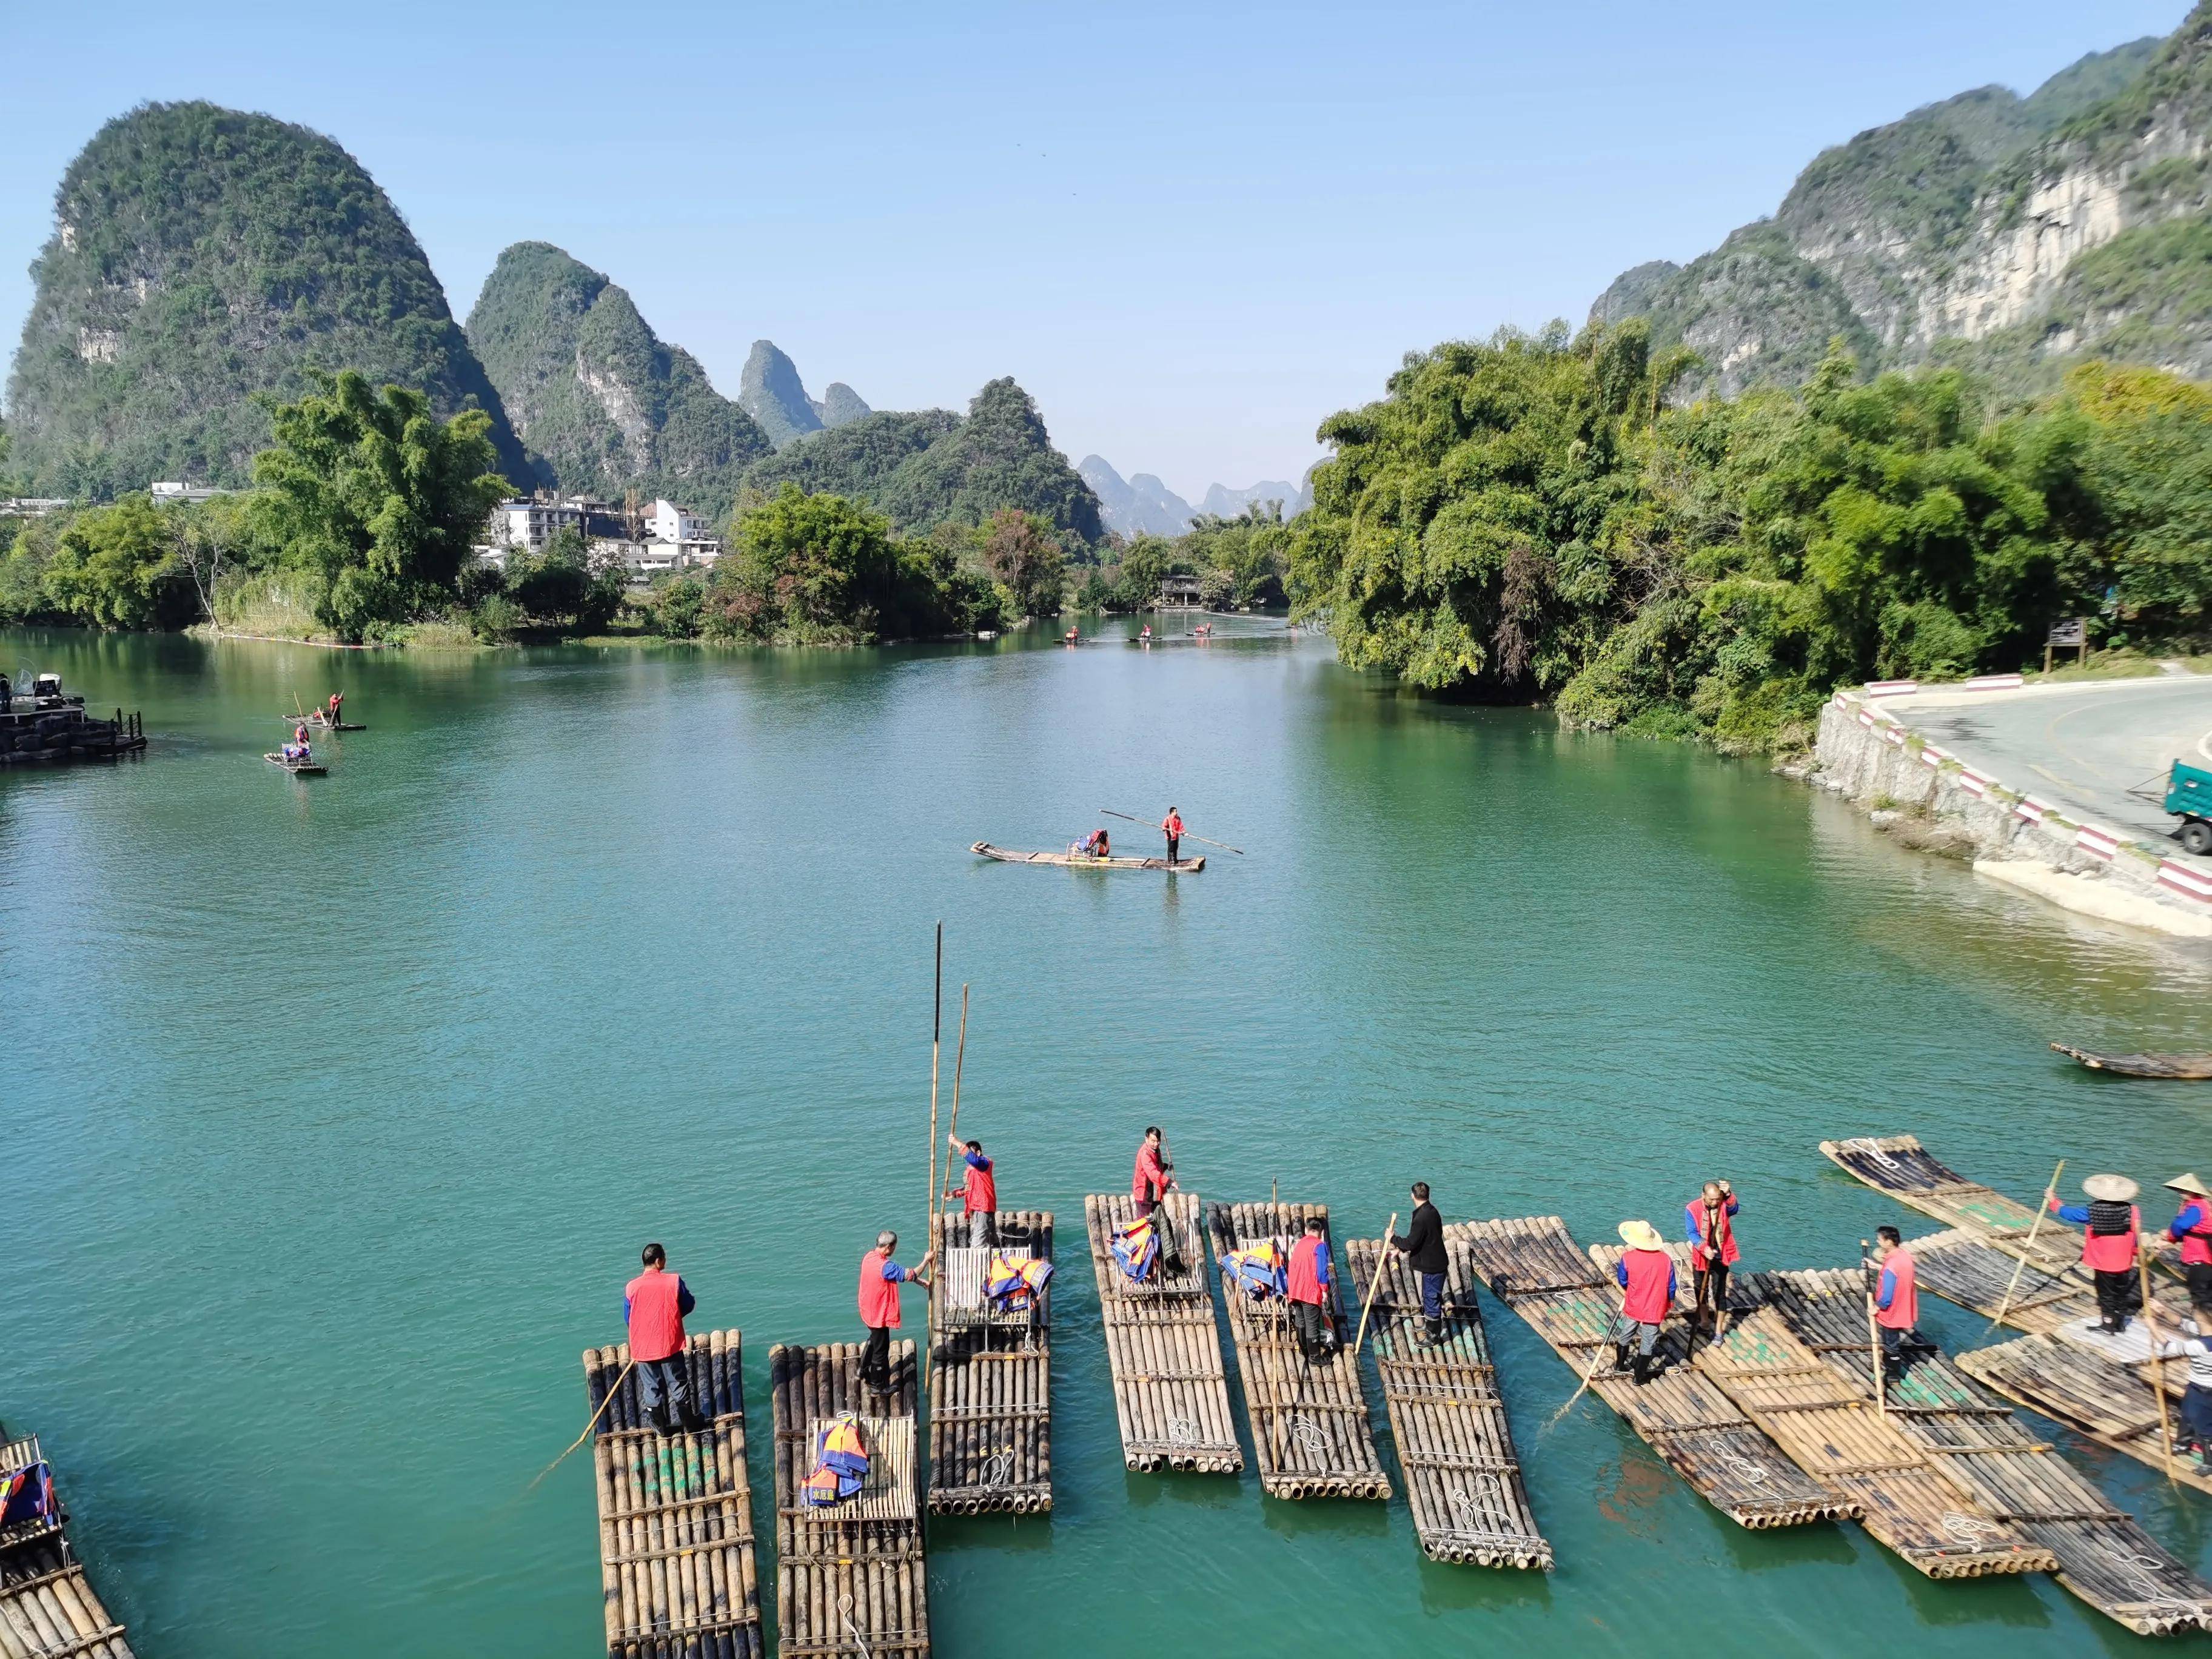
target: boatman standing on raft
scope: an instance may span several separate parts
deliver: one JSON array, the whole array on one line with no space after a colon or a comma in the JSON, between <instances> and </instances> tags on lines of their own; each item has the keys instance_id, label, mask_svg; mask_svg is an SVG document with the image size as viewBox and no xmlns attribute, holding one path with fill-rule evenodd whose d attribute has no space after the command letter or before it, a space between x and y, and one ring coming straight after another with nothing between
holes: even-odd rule
<instances>
[{"instance_id":1,"label":"boatman standing on raft","mask_svg":"<svg viewBox=\"0 0 2212 1659\"><path fill-rule=\"evenodd\" d=\"M963 1158L966 1168L962 1194L968 1243L973 1248L995 1248L997 1242L995 1225L996 1197L994 1161L983 1153L980 1141L970 1139L964 1144L954 1134L947 1136L952 1152Z\"/></svg>"},{"instance_id":2,"label":"boatman standing on raft","mask_svg":"<svg viewBox=\"0 0 2212 1659\"><path fill-rule=\"evenodd\" d=\"M1167 863L1171 866L1177 862L1179 855L1179 842L1184 832L1184 826L1177 808L1172 805L1169 809L1161 826L1165 835Z\"/></svg>"},{"instance_id":3,"label":"boatman standing on raft","mask_svg":"<svg viewBox=\"0 0 2212 1659\"><path fill-rule=\"evenodd\" d=\"M1304 1358L1310 1364L1328 1360L1337 1349L1337 1337L1328 1304L1333 1285L1332 1260L1321 1217L1309 1216L1304 1234L1291 1248L1286 1271L1286 1295L1290 1317Z\"/></svg>"},{"instance_id":4,"label":"boatman standing on raft","mask_svg":"<svg viewBox=\"0 0 2212 1659\"><path fill-rule=\"evenodd\" d=\"M2200 1316L2212 1316L2212 1194L2192 1172L2178 1176L2164 1185L2185 1195L2186 1200L2166 1231L2168 1238L2178 1243L2190 1300Z\"/></svg>"},{"instance_id":5,"label":"boatman standing on raft","mask_svg":"<svg viewBox=\"0 0 2212 1659\"><path fill-rule=\"evenodd\" d=\"M1894 1382L1901 1378L1905 1352L1930 1348L1917 1331L1917 1263L1895 1226L1885 1225L1878 1228L1874 1258L1881 1271L1875 1293L1875 1319L1881 1345L1885 1382Z\"/></svg>"},{"instance_id":6,"label":"boatman standing on raft","mask_svg":"<svg viewBox=\"0 0 2212 1659\"><path fill-rule=\"evenodd\" d=\"M666 1272L664 1246L656 1242L646 1244L641 1253L642 1272L625 1286L624 1308L631 1363L638 1377L641 1404L647 1420L659 1433L697 1432L708 1426L690 1399L687 1338L682 1320L696 1308L695 1299L680 1276Z\"/></svg>"},{"instance_id":7,"label":"boatman standing on raft","mask_svg":"<svg viewBox=\"0 0 2212 1659\"><path fill-rule=\"evenodd\" d=\"M1149 1126L1136 1156L1131 1191L1138 1219L1151 1218L1168 1191L1176 1186L1172 1166L1160 1127ZM1168 1215L1158 1216L1156 1228L1160 1267L1170 1275L1179 1275L1184 1269L1175 1229Z\"/></svg>"},{"instance_id":8,"label":"boatman standing on raft","mask_svg":"<svg viewBox=\"0 0 2212 1659\"><path fill-rule=\"evenodd\" d=\"M2118 1175L2099 1174L2084 1180L2081 1189L2091 1201L2086 1205L2060 1205L2056 1189L2046 1189L2045 1204L2059 1219L2085 1227L2082 1263L2093 1273L2103 1330L2114 1335L2124 1331L2132 1316L2142 1310L2142 1289L2138 1276L2140 1212L2133 1202L2140 1189L2135 1181Z\"/></svg>"},{"instance_id":9,"label":"boatman standing on raft","mask_svg":"<svg viewBox=\"0 0 2212 1659\"><path fill-rule=\"evenodd\" d=\"M1722 1334L1730 1268L1740 1260L1740 1252L1733 1234L1732 1219L1740 1208L1729 1181L1706 1181L1699 1195L1686 1205L1686 1236L1692 1245L1696 1318L1700 1327L1707 1324L1716 1336Z\"/></svg>"},{"instance_id":10,"label":"boatman standing on raft","mask_svg":"<svg viewBox=\"0 0 2212 1659\"><path fill-rule=\"evenodd\" d=\"M933 1251L927 1252L919 1268L903 1268L893 1259L897 1242L896 1234L887 1229L879 1233L875 1248L865 1255L860 1264L858 1288L859 1313L868 1336L859 1373L862 1384L879 1395L890 1394L890 1333L902 1325L900 1287L908 1281L928 1285Z\"/></svg>"},{"instance_id":11,"label":"boatman standing on raft","mask_svg":"<svg viewBox=\"0 0 2212 1659\"><path fill-rule=\"evenodd\" d=\"M1407 1234L1389 1238L1389 1248L1407 1256L1409 1267L1419 1278L1425 1328L1419 1339L1422 1346L1433 1346L1443 1339L1443 1295L1446 1284L1448 1264L1439 1212L1431 1202L1428 1183L1416 1181L1411 1187L1413 1207Z\"/></svg>"},{"instance_id":12,"label":"boatman standing on raft","mask_svg":"<svg viewBox=\"0 0 2212 1659\"><path fill-rule=\"evenodd\" d=\"M1631 1370L1630 1345L1634 1345L1632 1378L1638 1388L1651 1381L1661 1330L1675 1294L1676 1282L1673 1261L1658 1231L1644 1220L1623 1221L1616 1230L1627 1249L1615 1269L1615 1279L1623 1291L1623 1304L1609 1325L1605 1338L1613 1344L1616 1371Z\"/></svg>"}]
</instances>

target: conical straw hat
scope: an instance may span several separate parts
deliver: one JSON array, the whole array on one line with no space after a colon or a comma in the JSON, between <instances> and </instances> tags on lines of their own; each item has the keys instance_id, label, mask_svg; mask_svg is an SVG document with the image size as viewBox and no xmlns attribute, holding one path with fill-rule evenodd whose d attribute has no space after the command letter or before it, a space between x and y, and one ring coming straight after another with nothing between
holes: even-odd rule
<instances>
[{"instance_id":1,"label":"conical straw hat","mask_svg":"<svg viewBox=\"0 0 2212 1659\"><path fill-rule=\"evenodd\" d=\"M2168 1188L2201 1196L2212 1197L2212 1188L2208 1188L2194 1173L2186 1173L2163 1183Z\"/></svg>"},{"instance_id":2,"label":"conical straw hat","mask_svg":"<svg viewBox=\"0 0 2212 1659\"><path fill-rule=\"evenodd\" d=\"M1629 1220L1620 1224L1617 1231L1622 1240L1632 1249L1652 1250L1663 1250L1665 1247L1662 1237L1647 1220Z\"/></svg>"},{"instance_id":3,"label":"conical straw hat","mask_svg":"<svg viewBox=\"0 0 2212 1659\"><path fill-rule=\"evenodd\" d=\"M2087 1177L2082 1183L2082 1191L2092 1200L2112 1202L2129 1202L2136 1198L2139 1191L2138 1183L2126 1177L2106 1173Z\"/></svg>"}]
</instances>

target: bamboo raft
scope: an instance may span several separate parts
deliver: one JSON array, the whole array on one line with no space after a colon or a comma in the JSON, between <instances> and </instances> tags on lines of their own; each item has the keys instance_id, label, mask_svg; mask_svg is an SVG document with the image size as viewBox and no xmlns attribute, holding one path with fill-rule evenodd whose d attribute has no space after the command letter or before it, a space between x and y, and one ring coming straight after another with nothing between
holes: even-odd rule
<instances>
[{"instance_id":1,"label":"bamboo raft","mask_svg":"<svg viewBox=\"0 0 2212 1659\"><path fill-rule=\"evenodd\" d=\"M692 1398L710 1425L701 1433L663 1436L647 1423L626 1344L586 1350L583 1356L588 1397L594 1413L615 1394L597 1428L593 1452L599 1520L607 1650L611 1659L760 1659L763 1648L745 1443L739 1332L718 1331L690 1336L688 1354Z\"/></svg>"},{"instance_id":2,"label":"bamboo raft","mask_svg":"<svg viewBox=\"0 0 2212 1659\"><path fill-rule=\"evenodd\" d=\"M1936 1352L1911 1357L1900 1378L1884 1390L1891 1422L1972 1490L1984 1514L2011 1523L2057 1559L2058 1583L2082 1601L2139 1634L2161 1636L2212 1627L2212 1589L2131 1518L2112 1506L2097 1486L2022 1424L2008 1407ZM1875 1396L1875 1366L1865 1331L1865 1280L1857 1270L1758 1273L1747 1287L1865 1401Z\"/></svg>"},{"instance_id":3,"label":"bamboo raft","mask_svg":"<svg viewBox=\"0 0 2212 1659\"><path fill-rule=\"evenodd\" d=\"M1724 1332L1697 1344L1693 1361L1807 1474L1850 1508L1869 1534L1917 1571L1937 1580L2056 1570L2057 1559L2014 1523L1985 1510L1944 1459L1910 1437L1861 1389L1800 1340L1774 1308L1737 1309ZM1620 1245L1594 1246L1589 1255L1607 1276L1624 1253ZM1863 1355L1869 1343L1863 1321L1857 1346Z\"/></svg>"},{"instance_id":4,"label":"bamboo raft","mask_svg":"<svg viewBox=\"0 0 2212 1659\"><path fill-rule=\"evenodd\" d=\"M1323 1497L1387 1500L1392 1490L1375 1443L1358 1369L1349 1351L1340 1298L1333 1282L1327 1312L1339 1342L1327 1361L1310 1364L1301 1354L1284 1300L1259 1304L1224 1285L1232 1337L1264 1494L1290 1499ZM1286 1250L1315 1216L1327 1224L1327 1206L1308 1203L1216 1203L1205 1206L1205 1219L1213 1255L1277 1238ZM1334 1249L1324 1230L1323 1246Z\"/></svg>"},{"instance_id":5,"label":"bamboo raft","mask_svg":"<svg viewBox=\"0 0 2212 1659\"><path fill-rule=\"evenodd\" d=\"M265 762L290 775L297 777L326 775L329 769L326 763L315 761L299 761L288 759L279 753L269 752L263 757Z\"/></svg>"},{"instance_id":6,"label":"bamboo raft","mask_svg":"<svg viewBox=\"0 0 2212 1659\"><path fill-rule=\"evenodd\" d=\"M0 1535L0 1659L133 1659L121 1624L112 1618L94 1591L69 1545L61 1517L18 1526ZM13 1473L43 1461L35 1436L10 1440L0 1429L0 1473Z\"/></svg>"},{"instance_id":7,"label":"bamboo raft","mask_svg":"<svg viewBox=\"0 0 2212 1659\"><path fill-rule=\"evenodd\" d=\"M1131 1284L1110 1256L1109 1241L1114 1230L1134 1220L1134 1200L1127 1193L1086 1196L1086 1222L1127 1468L1141 1472L1167 1468L1232 1474L1243 1468L1243 1456L1234 1426L1213 1305L1197 1226L1198 1200L1192 1194L1170 1191L1160 1206L1178 1241L1185 1271L1170 1276L1158 1266L1153 1283Z\"/></svg>"},{"instance_id":8,"label":"bamboo raft","mask_svg":"<svg viewBox=\"0 0 2212 1659\"><path fill-rule=\"evenodd\" d=\"M2002 1308L2004 1324L2030 1334L2056 1333L2099 1320L2094 1279L2075 1255L2057 1272L2023 1263L1972 1233L1956 1229L1910 1242L1919 1285L1929 1292L1994 1321ZM2191 1312L2185 1290L2171 1280L2152 1280L2155 1314L2168 1334Z\"/></svg>"},{"instance_id":9,"label":"bamboo raft","mask_svg":"<svg viewBox=\"0 0 2212 1659\"><path fill-rule=\"evenodd\" d=\"M1854 1177L1948 1225L1984 1240L2015 1259L2026 1257L2033 1267L2057 1273L2078 1258L2083 1243L2080 1229L2045 1212L2039 1229L2035 1225L2036 1211L1981 1183L1967 1181L1929 1154L1917 1137L1907 1135L1820 1142L1820 1152ZM2147 1231L2159 1248L2158 1260L2170 1267L2179 1263L2175 1246ZM2031 1232L2035 1239L2032 1257L2027 1251Z\"/></svg>"},{"instance_id":10,"label":"bamboo raft","mask_svg":"<svg viewBox=\"0 0 2212 1659\"><path fill-rule=\"evenodd\" d=\"M1684 1341L1679 1326L1663 1331L1657 1352L1667 1369L1642 1389L1612 1368L1605 1333L1618 1303L1612 1281L1602 1279L1556 1216L1447 1224L1443 1233L1453 1267L1481 1281L1533 1327L1601 1400L1612 1407L1706 1501L1743 1527L1762 1529L1855 1516L1856 1508L1808 1477L1707 1376L1681 1367Z\"/></svg>"},{"instance_id":11,"label":"bamboo raft","mask_svg":"<svg viewBox=\"0 0 2212 1659\"><path fill-rule=\"evenodd\" d=\"M1161 857L1097 857L1080 854L1020 851L996 847L987 842L979 842L971 845L970 852L988 859L1012 863L1106 870L1115 869L1164 871L1178 873L1196 873L1204 870L1206 860L1203 854L1170 863Z\"/></svg>"},{"instance_id":12,"label":"bamboo raft","mask_svg":"<svg viewBox=\"0 0 2212 1659\"><path fill-rule=\"evenodd\" d=\"M1433 1346L1420 1341L1422 1314L1418 1279L1401 1255L1389 1255L1380 1286L1374 1284L1383 1240L1354 1239L1346 1244L1354 1296L1367 1310L1368 1328L1387 1412L1421 1548L1434 1561L1550 1571L1554 1554L1534 1518L1474 1289L1462 1259L1450 1261L1443 1298L1444 1334Z\"/></svg>"},{"instance_id":13,"label":"bamboo raft","mask_svg":"<svg viewBox=\"0 0 2212 1659\"><path fill-rule=\"evenodd\" d=\"M2137 1318L2129 1328L2145 1362L2134 1365L2054 1333L2030 1335L1957 1356L1959 1368L1992 1389L2111 1449L2132 1457L2165 1474L2170 1467L2142 1321ZM2186 1361L2172 1358L2164 1363L2169 1416L2178 1429L2180 1420L2176 1403L2186 1378ZM2212 1493L2212 1476L2194 1471L2185 1457L2170 1460L2173 1479L2202 1492Z\"/></svg>"},{"instance_id":14,"label":"bamboo raft","mask_svg":"<svg viewBox=\"0 0 2212 1659\"><path fill-rule=\"evenodd\" d=\"M933 1218L933 1239L941 1267L932 1308L927 1506L932 1513L1041 1512L1052 1506L1049 1431L1049 1284L1033 1310L1011 1316L991 1313L984 1303L982 1279L988 1251L962 1245L942 1248L945 1216ZM1048 1212L996 1212L997 1255L1051 1260L1053 1218Z\"/></svg>"},{"instance_id":15,"label":"bamboo raft","mask_svg":"<svg viewBox=\"0 0 2212 1659\"><path fill-rule=\"evenodd\" d=\"M863 1345L846 1342L812 1347L778 1345L769 1353L775 1429L775 1493L776 1501L778 1650L781 1659L816 1659L825 1655L872 1659L892 1654L927 1655L930 1650L923 1536L917 1501L915 1463L916 1376L915 1344L904 1340L890 1345L894 1394L884 1397L862 1387L858 1375ZM848 1410L858 1415L871 1464L862 1491L832 1510L808 1508L799 1494L811 1466L816 1431L823 1423Z\"/></svg>"},{"instance_id":16,"label":"bamboo raft","mask_svg":"<svg viewBox=\"0 0 2212 1659\"><path fill-rule=\"evenodd\" d=\"M2053 1041L2050 1048L2073 1059L2088 1069L2109 1072L2116 1075L2166 1080L2212 1080L2212 1054L2104 1054Z\"/></svg>"}]
</instances>

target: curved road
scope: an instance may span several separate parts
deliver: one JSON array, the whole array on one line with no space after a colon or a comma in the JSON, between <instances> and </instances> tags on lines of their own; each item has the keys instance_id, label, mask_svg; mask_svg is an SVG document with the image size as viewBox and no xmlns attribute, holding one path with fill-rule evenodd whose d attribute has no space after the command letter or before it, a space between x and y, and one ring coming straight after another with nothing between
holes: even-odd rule
<instances>
[{"instance_id":1,"label":"curved road","mask_svg":"<svg viewBox=\"0 0 2212 1659\"><path fill-rule=\"evenodd\" d=\"M2019 690L1972 693L1946 688L1879 702L1902 722L2009 788L2049 802L2070 817L2085 819L2164 850L2180 822L2162 811L2165 778L2175 758L2212 770L2212 676L2189 674L2129 680L2032 686ZM2139 787L2156 797L2148 801L2127 792Z\"/></svg>"}]
</instances>

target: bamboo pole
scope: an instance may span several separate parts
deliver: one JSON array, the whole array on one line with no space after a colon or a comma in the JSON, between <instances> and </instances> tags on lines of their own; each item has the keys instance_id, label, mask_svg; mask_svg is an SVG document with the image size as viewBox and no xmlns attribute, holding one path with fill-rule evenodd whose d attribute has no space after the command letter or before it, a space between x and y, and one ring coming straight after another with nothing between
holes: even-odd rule
<instances>
[{"instance_id":1,"label":"bamboo pole","mask_svg":"<svg viewBox=\"0 0 2212 1659\"><path fill-rule=\"evenodd\" d=\"M1996 1312L1983 1335L1984 1342L2003 1320L2017 1289L2021 1278L2031 1258L2038 1233L2050 1206L2047 1194L2056 1191L2067 1160L2062 1158L2057 1163L2046 1191L2046 1198L2039 1206L2031 1225L2027 1238Z\"/></svg>"},{"instance_id":2,"label":"bamboo pole","mask_svg":"<svg viewBox=\"0 0 2212 1659\"><path fill-rule=\"evenodd\" d=\"M1155 829L1164 829L1164 822L1152 821L1133 815L1115 811L1111 809L1100 809L1103 815L1122 818L1127 821L1145 823ZM1243 849L1187 832L1180 839L1194 841L1243 855Z\"/></svg>"},{"instance_id":3,"label":"bamboo pole","mask_svg":"<svg viewBox=\"0 0 2212 1659\"><path fill-rule=\"evenodd\" d=\"M929 1224L938 1212L939 1178L937 1174L939 1056L941 1043L942 964L943 924L940 919L935 929L935 971L933 996L933 1039L930 1092L930 1115L927 1198L922 1240L926 1254L934 1246L934 1228ZM933 1273L926 1283L925 1329L933 1327L936 1300L935 1277Z\"/></svg>"},{"instance_id":4,"label":"bamboo pole","mask_svg":"<svg viewBox=\"0 0 2212 1659\"><path fill-rule=\"evenodd\" d=\"M1393 1253L1391 1239L1394 1235L1397 1212L1393 1212L1382 1238L1375 1272L1363 1308L1363 1312L1352 1354L1352 1360L1356 1362L1360 1353L1373 1304Z\"/></svg>"},{"instance_id":5,"label":"bamboo pole","mask_svg":"<svg viewBox=\"0 0 2212 1659\"><path fill-rule=\"evenodd\" d=\"M2159 1409L2163 1468L2170 1484L2177 1485L2169 1402L2165 1384L2165 1360L2154 1313L2155 1305L2148 1273L2149 1252L2138 1234L2136 1262L2144 1304L2143 1315L2149 1338L2152 1364L2152 1385Z\"/></svg>"},{"instance_id":6,"label":"bamboo pole","mask_svg":"<svg viewBox=\"0 0 2212 1659\"><path fill-rule=\"evenodd\" d=\"M1870 1359L1878 1410L1886 1417L1888 1412L1887 1399L1887 1380L1880 1340L1875 1295L1871 1269L1870 1243L1862 1237L1862 1279L1865 1300Z\"/></svg>"},{"instance_id":7,"label":"bamboo pole","mask_svg":"<svg viewBox=\"0 0 2212 1659\"><path fill-rule=\"evenodd\" d=\"M631 1370L634 1362L626 1359L614 1382L583 1431L571 1444L534 1478L525 1492L533 1490L590 1437L613 1400L623 1379Z\"/></svg>"}]
</instances>

